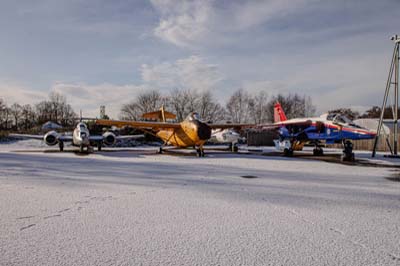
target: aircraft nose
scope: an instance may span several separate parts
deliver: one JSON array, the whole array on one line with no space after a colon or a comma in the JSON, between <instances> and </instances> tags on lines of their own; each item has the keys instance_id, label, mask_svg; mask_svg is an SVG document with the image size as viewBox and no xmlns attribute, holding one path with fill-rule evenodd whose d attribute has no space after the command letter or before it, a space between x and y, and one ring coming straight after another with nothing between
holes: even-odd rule
<instances>
[{"instance_id":1,"label":"aircraft nose","mask_svg":"<svg viewBox=\"0 0 400 266\"><path fill-rule=\"evenodd\" d=\"M210 127L206 124L201 122L198 122L198 131L197 133L200 140L206 140L210 139L211 135L211 131L212 131Z\"/></svg>"}]
</instances>

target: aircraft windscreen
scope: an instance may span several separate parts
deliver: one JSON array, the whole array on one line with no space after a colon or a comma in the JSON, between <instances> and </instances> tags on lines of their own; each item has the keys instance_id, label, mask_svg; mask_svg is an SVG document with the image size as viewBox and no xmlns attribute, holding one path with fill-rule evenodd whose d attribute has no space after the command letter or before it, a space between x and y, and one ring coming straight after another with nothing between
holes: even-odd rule
<instances>
[{"instance_id":1,"label":"aircraft windscreen","mask_svg":"<svg viewBox=\"0 0 400 266\"><path fill-rule=\"evenodd\" d=\"M190 121L192 121L196 120L200 121L200 117L198 113L194 112L190 114L187 119Z\"/></svg>"},{"instance_id":2,"label":"aircraft windscreen","mask_svg":"<svg viewBox=\"0 0 400 266\"><path fill-rule=\"evenodd\" d=\"M353 121L347 117L347 116L335 113L332 113L328 115L327 118L328 121L333 121L337 123L346 124L353 124Z\"/></svg>"}]
</instances>

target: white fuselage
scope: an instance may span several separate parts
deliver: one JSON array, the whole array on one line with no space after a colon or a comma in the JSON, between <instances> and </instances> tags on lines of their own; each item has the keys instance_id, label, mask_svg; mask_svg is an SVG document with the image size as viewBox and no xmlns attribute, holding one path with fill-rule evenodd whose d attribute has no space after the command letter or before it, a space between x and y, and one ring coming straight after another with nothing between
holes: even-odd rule
<instances>
[{"instance_id":1,"label":"white fuselage","mask_svg":"<svg viewBox=\"0 0 400 266\"><path fill-rule=\"evenodd\" d=\"M75 129L74 128L73 135L72 144L75 146L90 146L90 139L89 141L90 134L86 124L82 123L78 123L78 124Z\"/></svg>"},{"instance_id":2,"label":"white fuselage","mask_svg":"<svg viewBox=\"0 0 400 266\"><path fill-rule=\"evenodd\" d=\"M213 142L226 143L237 143L240 138L240 134L231 129L227 129L223 130L213 130L212 133L210 140Z\"/></svg>"}]
</instances>

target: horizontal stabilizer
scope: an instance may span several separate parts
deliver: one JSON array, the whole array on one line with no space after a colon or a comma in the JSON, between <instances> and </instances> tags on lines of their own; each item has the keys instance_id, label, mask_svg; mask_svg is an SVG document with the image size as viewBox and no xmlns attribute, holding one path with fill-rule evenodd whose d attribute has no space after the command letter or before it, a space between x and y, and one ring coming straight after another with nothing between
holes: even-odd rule
<instances>
[{"instance_id":1,"label":"horizontal stabilizer","mask_svg":"<svg viewBox=\"0 0 400 266\"><path fill-rule=\"evenodd\" d=\"M160 110L158 111L157 111L146 113L142 115L142 118L147 119L154 119L159 121L163 121L163 115L161 110ZM165 119L176 119L176 115L170 112L166 111L164 111L164 115Z\"/></svg>"}]
</instances>

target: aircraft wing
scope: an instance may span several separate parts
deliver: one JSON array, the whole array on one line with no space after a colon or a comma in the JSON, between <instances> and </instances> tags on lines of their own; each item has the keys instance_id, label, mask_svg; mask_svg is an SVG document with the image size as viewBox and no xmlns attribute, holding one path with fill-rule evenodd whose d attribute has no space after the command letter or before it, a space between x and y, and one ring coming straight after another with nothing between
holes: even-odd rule
<instances>
[{"instance_id":1,"label":"aircraft wing","mask_svg":"<svg viewBox=\"0 0 400 266\"><path fill-rule=\"evenodd\" d=\"M180 128L180 124L178 123L171 123L155 122L135 121L130 121L112 120L108 120L100 119L95 121L97 125L112 126L120 127L127 126L137 128L157 130L166 129L171 129Z\"/></svg>"},{"instance_id":2,"label":"aircraft wing","mask_svg":"<svg viewBox=\"0 0 400 266\"><path fill-rule=\"evenodd\" d=\"M90 141L98 142L103 141L103 136L101 135L90 135L89 138Z\"/></svg>"},{"instance_id":3,"label":"aircraft wing","mask_svg":"<svg viewBox=\"0 0 400 266\"><path fill-rule=\"evenodd\" d=\"M234 124L229 123L225 124L208 124L208 126L212 129L220 129L239 128L239 129L246 128L254 127L256 125L254 124Z\"/></svg>"},{"instance_id":4,"label":"aircraft wing","mask_svg":"<svg viewBox=\"0 0 400 266\"><path fill-rule=\"evenodd\" d=\"M299 119L293 119L285 121L275 123L267 124L262 124L257 126L257 128L268 129L274 129L287 126L299 125L297 126L304 125L311 125L312 123L312 121L311 120Z\"/></svg>"},{"instance_id":5,"label":"aircraft wing","mask_svg":"<svg viewBox=\"0 0 400 266\"><path fill-rule=\"evenodd\" d=\"M116 139L122 140L129 139L138 139L143 138L146 136L143 134L140 134L136 135L124 135L116 136Z\"/></svg>"},{"instance_id":6,"label":"aircraft wing","mask_svg":"<svg viewBox=\"0 0 400 266\"><path fill-rule=\"evenodd\" d=\"M73 139L72 135L60 135L59 137L58 135L58 140L65 142L69 141L73 141Z\"/></svg>"},{"instance_id":7,"label":"aircraft wing","mask_svg":"<svg viewBox=\"0 0 400 266\"><path fill-rule=\"evenodd\" d=\"M13 137L27 139L31 139L44 140L44 136L46 135L40 135L22 134L9 134L10 137ZM71 141L72 141L72 137L71 135L67 135L61 134L57 136L57 139L64 142Z\"/></svg>"},{"instance_id":8,"label":"aircraft wing","mask_svg":"<svg viewBox=\"0 0 400 266\"><path fill-rule=\"evenodd\" d=\"M31 139L35 139L42 140L44 139L44 135L38 135L22 134L9 134L8 136L16 138Z\"/></svg>"},{"instance_id":9,"label":"aircraft wing","mask_svg":"<svg viewBox=\"0 0 400 266\"><path fill-rule=\"evenodd\" d=\"M114 137L118 140L133 139L145 138L143 134L139 134L137 135L126 135L118 136ZM104 137L101 135L90 135L89 139L91 140L89 141L99 142L104 140Z\"/></svg>"}]
</instances>

